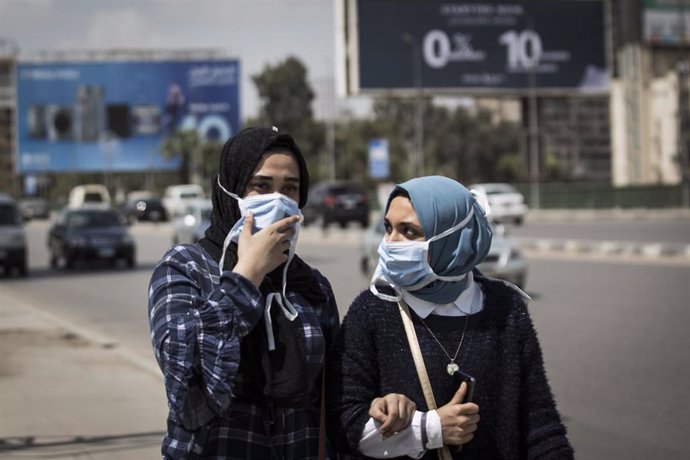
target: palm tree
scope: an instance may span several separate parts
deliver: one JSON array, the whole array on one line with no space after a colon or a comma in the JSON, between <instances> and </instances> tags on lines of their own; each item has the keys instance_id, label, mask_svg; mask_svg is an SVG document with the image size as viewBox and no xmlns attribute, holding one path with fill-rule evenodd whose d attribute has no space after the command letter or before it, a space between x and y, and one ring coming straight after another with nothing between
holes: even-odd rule
<instances>
[{"instance_id":1,"label":"palm tree","mask_svg":"<svg viewBox=\"0 0 690 460\"><path fill-rule=\"evenodd\" d=\"M161 143L160 150L164 158L168 159L173 158L179 155L181 159L180 171L180 179L182 183L200 183L198 166L202 159L204 148L204 143L196 130L178 130L170 135L165 137Z\"/></svg>"}]
</instances>

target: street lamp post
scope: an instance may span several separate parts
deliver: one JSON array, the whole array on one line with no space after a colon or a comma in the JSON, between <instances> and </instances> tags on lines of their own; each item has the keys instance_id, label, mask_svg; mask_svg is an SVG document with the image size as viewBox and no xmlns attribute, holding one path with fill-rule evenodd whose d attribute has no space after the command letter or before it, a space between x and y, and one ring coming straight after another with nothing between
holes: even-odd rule
<instances>
[{"instance_id":1,"label":"street lamp post","mask_svg":"<svg viewBox=\"0 0 690 460\"><path fill-rule=\"evenodd\" d=\"M415 109L414 132L414 152L411 164L412 168L411 176L424 175L424 110L423 97L422 74L422 60L421 47L418 39L411 34L406 32L402 36L402 40L411 45L411 52L413 76L413 82L415 89Z\"/></svg>"}]
</instances>

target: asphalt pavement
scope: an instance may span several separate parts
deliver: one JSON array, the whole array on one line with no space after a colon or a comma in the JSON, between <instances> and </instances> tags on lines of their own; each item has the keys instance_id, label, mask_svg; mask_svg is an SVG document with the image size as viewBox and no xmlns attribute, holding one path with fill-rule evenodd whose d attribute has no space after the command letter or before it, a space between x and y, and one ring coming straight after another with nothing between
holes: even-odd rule
<instances>
[{"instance_id":1,"label":"asphalt pavement","mask_svg":"<svg viewBox=\"0 0 690 460\"><path fill-rule=\"evenodd\" d=\"M154 368L115 346L108 340L44 312L40 308L17 301L0 288L0 400L0 459L65 459L128 460L161 458L160 446L164 431L167 411L162 378L154 372Z\"/></svg>"},{"instance_id":2,"label":"asphalt pavement","mask_svg":"<svg viewBox=\"0 0 690 460\"><path fill-rule=\"evenodd\" d=\"M160 444L164 432L167 409L161 376L152 357L147 361L115 345L106 337L102 337L41 310L40 305L30 305L12 297L8 292L0 290L0 459L99 459L120 460L160 458ZM547 239L515 238L527 251L597 254L609 257L673 258L683 263L690 262L690 244L678 244L672 247L659 243L642 243L632 246L613 241L589 242ZM591 219L601 217L602 212L576 213L569 212L533 213L529 219ZM322 230L312 227L303 230L299 237L316 241L323 237ZM650 218L651 211L640 211L639 215L628 212L625 216L609 211L608 218ZM676 210L674 216L685 219L690 218L689 210ZM351 245L358 244L358 240L352 239ZM663 211L667 215L674 211Z\"/></svg>"}]
</instances>

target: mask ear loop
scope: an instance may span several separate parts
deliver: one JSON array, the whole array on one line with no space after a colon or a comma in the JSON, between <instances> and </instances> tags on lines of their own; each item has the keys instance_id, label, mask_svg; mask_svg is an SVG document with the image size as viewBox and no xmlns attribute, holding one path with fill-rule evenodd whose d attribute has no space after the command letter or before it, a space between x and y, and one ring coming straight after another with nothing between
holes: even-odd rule
<instances>
[{"instance_id":1,"label":"mask ear loop","mask_svg":"<svg viewBox=\"0 0 690 460\"><path fill-rule=\"evenodd\" d=\"M235 232L239 226L239 224L244 221L240 219L233 227L227 235L224 241L223 245L221 258L219 262L220 275L222 275L224 268L224 264L226 252L233 237ZM219 175L217 175L217 185L228 195L235 199L239 202L241 202L241 198L235 194L229 191L221 184Z\"/></svg>"},{"instance_id":2,"label":"mask ear loop","mask_svg":"<svg viewBox=\"0 0 690 460\"><path fill-rule=\"evenodd\" d=\"M286 295L287 275L288 267L294 256L295 250L291 242L288 259L283 270L282 279L282 295L276 292L272 293L269 293L266 299L264 310L264 320L267 334L268 348L271 351L275 350L275 341L273 332L272 319L270 314L273 300L276 300L286 318L290 321L294 321L298 317L298 312L294 306L289 300Z\"/></svg>"},{"instance_id":3,"label":"mask ear loop","mask_svg":"<svg viewBox=\"0 0 690 460\"><path fill-rule=\"evenodd\" d=\"M381 262L379 262L370 283L370 291L376 296L381 299L393 302L397 302L403 298L399 293L397 286L382 272L381 267ZM378 280L383 281L389 286L396 292L396 296L392 296L379 292L376 286L376 281Z\"/></svg>"},{"instance_id":4,"label":"mask ear loop","mask_svg":"<svg viewBox=\"0 0 690 460\"><path fill-rule=\"evenodd\" d=\"M491 210L486 193L480 191L475 189L471 189L470 193L474 198L477 203L481 207L484 212L484 214L487 218L491 214Z\"/></svg>"}]
</instances>

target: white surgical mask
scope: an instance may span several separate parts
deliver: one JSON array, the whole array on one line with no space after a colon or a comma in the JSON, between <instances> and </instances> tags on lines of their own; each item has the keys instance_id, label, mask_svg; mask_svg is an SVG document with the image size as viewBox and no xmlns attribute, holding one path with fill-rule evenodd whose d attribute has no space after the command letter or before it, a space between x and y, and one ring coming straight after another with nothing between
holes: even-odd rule
<instances>
[{"instance_id":1,"label":"white surgical mask","mask_svg":"<svg viewBox=\"0 0 690 460\"><path fill-rule=\"evenodd\" d=\"M284 266L282 277L282 296L278 293L269 293L265 300L264 316L267 332L269 350L275 350L275 345L270 312L273 300L277 301L285 316L292 321L297 317L298 312L286 296L286 285L287 269L294 256L301 222L303 218L297 202L283 194L276 192L268 194L251 195L243 198L225 189L217 177L217 183L224 193L237 200L240 211L241 217L228 233L224 241L220 265L220 271L222 275L226 251L232 241L238 242L247 214L252 213L254 220L253 225L258 231L280 220L290 216L299 215L301 220L295 225L295 232L290 241L288 259Z\"/></svg>"},{"instance_id":2,"label":"white surgical mask","mask_svg":"<svg viewBox=\"0 0 690 460\"><path fill-rule=\"evenodd\" d=\"M435 273L429 264L428 257L429 246L432 242L445 237L463 228L472 218L474 211L471 207L468 215L459 223L445 231L425 241L388 242L384 237L378 248L379 262L370 284L370 291L380 298L391 301L398 301L401 297L399 293L400 289L410 292L418 290L437 280L448 281L459 281L465 278L467 274L451 276L442 276ZM376 286L376 281L384 281L396 291L396 296L391 296L379 292Z\"/></svg>"}]
</instances>

